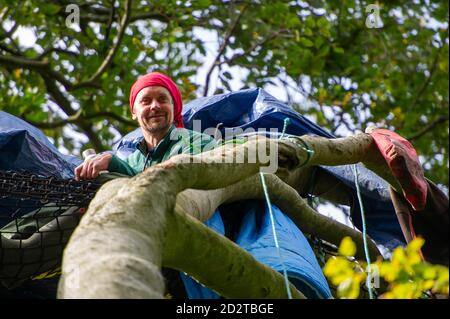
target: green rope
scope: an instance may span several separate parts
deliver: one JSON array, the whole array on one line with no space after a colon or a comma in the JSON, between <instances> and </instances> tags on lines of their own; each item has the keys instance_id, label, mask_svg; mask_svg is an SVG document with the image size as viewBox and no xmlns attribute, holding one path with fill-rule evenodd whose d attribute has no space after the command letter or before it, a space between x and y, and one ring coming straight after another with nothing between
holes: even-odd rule
<instances>
[{"instance_id":1,"label":"green rope","mask_svg":"<svg viewBox=\"0 0 450 319\"><path fill-rule=\"evenodd\" d=\"M287 127L290 123L290 119L286 117L284 120L282 132L282 136L281 134L280 139L282 139L283 138L286 131Z\"/></svg>"},{"instance_id":2,"label":"green rope","mask_svg":"<svg viewBox=\"0 0 450 319\"><path fill-rule=\"evenodd\" d=\"M287 291L288 299L292 299L292 295L291 291L289 287L289 282L288 278L287 271L278 241L278 238L275 225L275 221L272 209L272 205L267 187L264 176L264 174L260 171L260 176L264 192L265 197L269 211L269 214L271 222L272 232L274 237L274 241L283 271L283 275ZM284 135L286 130L289 123L289 118L285 118L283 128L282 135L280 136L280 140Z\"/></svg>"},{"instance_id":3,"label":"green rope","mask_svg":"<svg viewBox=\"0 0 450 319\"><path fill-rule=\"evenodd\" d=\"M279 246L275 224L274 218L272 210L272 206L267 188L267 186L265 182L264 176L262 172L260 172L260 175L264 193L269 211L270 219L271 221L272 231L274 238L275 244L283 270L283 274L287 292L288 298L288 299L292 299L292 294L290 289L289 288L289 282L286 268L282 254Z\"/></svg>"},{"instance_id":4,"label":"green rope","mask_svg":"<svg viewBox=\"0 0 450 319\"><path fill-rule=\"evenodd\" d=\"M289 135L286 139L300 147L300 148L306 152L307 156L307 157L304 163L303 163L298 167L302 167L304 166L309 162L311 158L314 153L314 150L311 150L308 145L302 138L297 136L294 138L290 136ZM283 126L282 134L279 139L283 139L288 125L290 124L290 120L289 118L285 118ZM303 144L301 145L296 141L298 140Z\"/></svg>"},{"instance_id":5,"label":"green rope","mask_svg":"<svg viewBox=\"0 0 450 319\"><path fill-rule=\"evenodd\" d=\"M306 142L300 137L296 137L296 139L290 138L288 136L288 140L300 147L300 148L306 152L307 156L306 160L299 166L299 168L304 166L309 162L311 158L314 153L314 150L311 150ZM298 139L303 145L298 144L297 141Z\"/></svg>"},{"instance_id":6,"label":"green rope","mask_svg":"<svg viewBox=\"0 0 450 319\"><path fill-rule=\"evenodd\" d=\"M365 218L365 214L362 199L360 188L359 189L358 174L356 164L353 164L352 168L355 179L355 185L356 187L358 200L361 212L363 240L365 257L368 266L367 267L368 274L366 280L366 285L368 289L369 297L370 299L374 299L371 282L371 264L368 246L367 237L366 223Z\"/></svg>"}]
</instances>

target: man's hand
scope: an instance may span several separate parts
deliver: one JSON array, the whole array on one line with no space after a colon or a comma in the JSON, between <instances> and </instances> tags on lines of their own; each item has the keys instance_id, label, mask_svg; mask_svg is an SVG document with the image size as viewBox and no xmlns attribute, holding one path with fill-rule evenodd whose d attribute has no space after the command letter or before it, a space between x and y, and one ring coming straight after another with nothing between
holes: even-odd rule
<instances>
[{"instance_id":1,"label":"man's hand","mask_svg":"<svg viewBox=\"0 0 450 319\"><path fill-rule=\"evenodd\" d=\"M75 180L86 180L93 179L97 177L101 171L107 170L111 161L112 155L111 153L106 153L102 154L96 155L85 160L82 164L75 168Z\"/></svg>"}]
</instances>

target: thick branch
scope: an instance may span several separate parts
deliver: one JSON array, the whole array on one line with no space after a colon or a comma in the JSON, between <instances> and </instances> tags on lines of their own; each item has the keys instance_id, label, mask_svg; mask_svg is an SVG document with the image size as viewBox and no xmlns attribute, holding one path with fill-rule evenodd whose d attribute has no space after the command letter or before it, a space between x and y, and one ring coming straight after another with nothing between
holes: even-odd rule
<instances>
[{"instance_id":1,"label":"thick branch","mask_svg":"<svg viewBox=\"0 0 450 319\"><path fill-rule=\"evenodd\" d=\"M165 239L162 252L164 266L183 271L226 298L288 298L283 276L269 267L259 262L247 252L226 238L212 231L205 225L189 215L175 209L174 213L168 215ZM295 299L305 299L304 295L291 284L288 285ZM174 242L185 243L177 248ZM188 256L185 252L189 251Z\"/></svg>"},{"instance_id":2,"label":"thick branch","mask_svg":"<svg viewBox=\"0 0 450 319\"><path fill-rule=\"evenodd\" d=\"M297 144L299 152L304 154L299 156L303 156L306 163L305 146L302 142L306 143L308 147L314 151L307 163L308 166L326 165L333 166L353 164L361 162L368 168L388 182L396 191L401 193L401 187L383 158L370 134L356 134L356 135L343 138L328 139L323 137L313 136L302 136L300 139L295 137L290 140Z\"/></svg>"},{"instance_id":3,"label":"thick branch","mask_svg":"<svg viewBox=\"0 0 450 319\"><path fill-rule=\"evenodd\" d=\"M364 247L363 238L361 233L343 224L318 213L314 210L302 199L297 191L274 175L269 174L265 174L266 185L267 185L272 202L282 210L285 214L289 216L299 229L306 233L313 235L337 246L339 246L343 238L347 236L351 237L357 246L357 258L364 260ZM255 199L264 200L265 198L259 175L255 175L247 179L222 189L203 191L189 189L179 194L177 198L177 207L185 212L202 221L209 219L218 207L223 204L250 199ZM369 248L371 256L381 256L375 244L370 241Z\"/></svg>"},{"instance_id":4,"label":"thick branch","mask_svg":"<svg viewBox=\"0 0 450 319\"><path fill-rule=\"evenodd\" d=\"M48 76L48 77L56 80L62 84L66 89L70 89L72 85L62 74L52 69L51 69L50 65L48 61L43 61L33 60L21 57L15 56L8 56L0 55L0 64L4 64L6 66L11 66L33 70L37 71L42 75Z\"/></svg>"}]
</instances>

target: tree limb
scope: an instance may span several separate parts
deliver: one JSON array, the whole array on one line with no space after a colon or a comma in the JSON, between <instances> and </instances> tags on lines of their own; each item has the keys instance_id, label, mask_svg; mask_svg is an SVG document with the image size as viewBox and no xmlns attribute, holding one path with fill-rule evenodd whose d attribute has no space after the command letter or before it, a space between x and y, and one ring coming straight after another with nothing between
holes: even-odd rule
<instances>
[{"instance_id":1,"label":"tree limb","mask_svg":"<svg viewBox=\"0 0 450 319\"><path fill-rule=\"evenodd\" d=\"M235 30L240 20L247 8L247 4L245 4L232 24L231 24L226 33L223 42L219 48L218 53L215 59L207 73L203 95L203 96L207 96L209 89L210 78L213 71L216 66L220 64L219 61L221 57L224 53L230 39L230 38Z\"/></svg>"},{"instance_id":2,"label":"tree limb","mask_svg":"<svg viewBox=\"0 0 450 319\"><path fill-rule=\"evenodd\" d=\"M108 42L111 30L112 25L114 18L116 10L115 5L114 7L115 0L112 0L111 3L111 7L110 12L109 19L107 23L105 34L104 42L105 44L105 49Z\"/></svg>"},{"instance_id":3,"label":"tree limb","mask_svg":"<svg viewBox=\"0 0 450 319\"><path fill-rule=\"evenodd\" d=\"M301 190L295 189L275 175L271 174L265 174L265 179L272 202L282 210L296 225L299 229L308 234L313 235L337 246L345 236L350 236L357 246L357 259L365 260L363 238L361 233L341 223L320 214L310 207L306 202L299 194ZM202 221L208 220L220 205L238 201L252 199L265 200L264 192L261 183L259 174L224 188L205 191L189 189L178 194L177 199L177 205L185 212ZM368 243L371 257L381 256L376 246L373 242ZM292 178L290 182L294 182Z\"/></svg>"},{"instance_id":4,"label":"tree limb","mask_svg":"<svg viewBox=\"0 0 450 319\"><path fill-rule=\"evenodd\" d=\"M60 48L54 47L53 47L45 49L38 57L37 60L41 60L51 53L55 52L63 54L66 54L75 57L79 57L79 53L77 52L72 51Z\"/></svg>"},{"instance_id":5,"label":"tree limb","mask_svg":"<svg viewBox=\"0 0 450 319\"><path fill-rule=\"evenodd\" d=\"M118 121L123 124L134 127L137 125L134 121L124 118L117 114L112 112L101 112L90 114L85 115L81 115L81 108L74 116L70 116L66 119L54 122L35 122L25 118L23 119L31 124L39 128L44 129L52 129L64 126L68 124L76 124L80 119L89 120L100 118L110 118Z\"/></svg>"},{"instance_id":6,"label":"tree limb","mask_svg":"<svg viewBox=\"0 0 450 319\"><path fill-rule=\"evenodd\" d=\"M437 50L436 54L429 72L429 75L426 80L423 84L421 88L419 90L411 106L411 109L414 110L422 95L426 90L431 81L434 74L435 73L440 53L445 46L444 42ZM446 32L448 35L449 29L449 28L447 28Z\"/></svg>"},{"instance_id":7,"label":"tree limb","mask_svg":"<svg viewBox=\"0 0 450 319\"><path fill-rule=\"evenodd\" d=\"M430 123L428 124L418 132L406 138L410 141L416 140L436 127L436 126L449 120L448 116L439 116Z\"/></svg>"},{"instance_id":8,"label":"tree limb","mask_svg":"<svg viewBox=\"0 0 450 319\"><path fill-rule=\"evenodd\" d=\"M258 48L263 46L267 43L278 37L281 33L286 32L286 29L282 29L275 32L273 32L268 36L260 41L256 42L249 48L242 53L237 53L232 56L228 59L225 58L222 62L219 63L219 65L226 64L224 63L230 64L234 62L234 60L235 60L243 56L245 56L249 54Z\"/></svg>"},{"instance_id":9,"label":"tree limb","mask_svg":"<svg viewBox=\"0 0 450 319\"><path fill-rule=\"evenodd\" d=\"M64 77L64 75L52 69L51 69L50 65L48 61L42 61L29 59L18 56L10 56L0 55L0 64L3 64L7 66L13 66L21 68L24 68L37 71L42 75L44 75L54 79L61 83L66 89L70 89L72 87L72 83Z\"/></svg>"},{"instance_id":10,"label":"tree limb","mask_svg":"<svg viewBox=\"0 0 450 319\"><path fill-rule=\"evenodd\" d=\"M14 49L9 47L5 44L4 43L0 43L0 49L11 54L15 56L20 56L21 54L21 53Z\"/></svg>"},{"instance_id":11,"label":"tree limb","mask_svg":"<svg viewBox=\"0 0 450 319\"><path fill-rule=\"evenodd\" d=\"M131 23L142 20L155 20L160 22L167 23L171 21L172 17L163 14L150 12L145 12L147 13L140 13L133 15L129 17L129 23ZM88 13L84 13L80 15L80 20L85 20L89 22L108 23L109 19L109 14L107 15L101 15Z\"/></svg>"},{"instance_id":12,"label":"tree limb","mask_svg":"<svg viewBox=\"0 0 450 319\"><path fill-rule=\"evenodd\" d=\"M97 81L99 77L103 74L110 65L113 59L119 48L130 16L132 0L126 0L125 5L125 12L120 22L117 35L115 39L115 42L109 51L107 55L102 63L97 70L87 81L75 84L73 86L71 89L72 90L78 89L83 87L90 86Z\"/></svg>"},{"instance_id":13,"label":"tree limb","mask_svg":"<svg viewBox=\"0 0 450 319\"><path fill-rule=\"evenodd\" d=\"M55 81L45 74L41 74L47 87L47 91L59 107L69 116L76 116L77 111L73 109L70 102L59 89L56 84ZM97 133L93 131L92 125L85 120L80 118L75 123L80 126L88 137L90 141L96 150L97 151L104 151L106 148L102 143Z\"/></svg>"}]
</instances>

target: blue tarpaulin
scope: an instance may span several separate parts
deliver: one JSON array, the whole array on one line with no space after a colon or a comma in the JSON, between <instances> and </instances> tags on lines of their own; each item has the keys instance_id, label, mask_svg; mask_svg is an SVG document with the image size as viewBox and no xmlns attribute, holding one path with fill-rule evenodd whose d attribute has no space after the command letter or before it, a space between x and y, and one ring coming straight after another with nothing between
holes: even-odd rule
<instances>
[{"instance_id":1,"label":"blue tarpaulin","mask_svg":"<svg viewBox=\"0 0 450 319\"><path fill-rule=\"evenodd\" d=\"M71 178L74 176L73 169L83 161L75 156L70 156L60 153L44 134L40 130L26 122L6 112L0 111L0 169L5 170L24 170L46 176L56 176L60 178Z\"/></svg>"}]
</instances>

